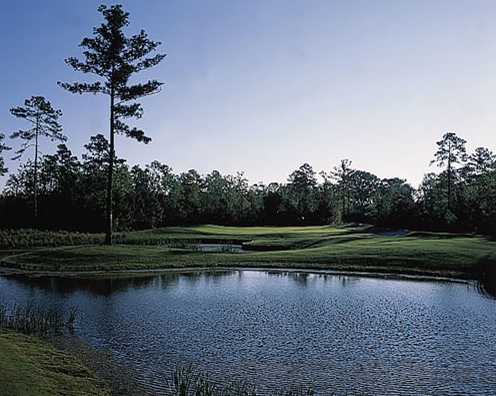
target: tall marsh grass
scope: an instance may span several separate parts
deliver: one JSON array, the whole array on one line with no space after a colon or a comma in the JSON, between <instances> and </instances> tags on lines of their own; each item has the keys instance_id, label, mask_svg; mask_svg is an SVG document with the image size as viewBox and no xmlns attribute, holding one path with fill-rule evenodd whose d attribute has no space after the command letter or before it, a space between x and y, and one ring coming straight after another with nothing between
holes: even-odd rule
<instances>
[{"instance_id":1,"label":"tall marsh grass","mask_svg":"<svg viewBox=\"0 0 496 396\"><path fill-rule=\"evenodd\" d=\"M170 394L177 396L256 396L260 395L254 386L241 382L233 382L227 385L220 385L212 382L206 374L196 370L191 366L178 366L174 372L170 384ZM311 388L299 387L279 390L270 394L274 396L313 396L315 391Z\"/></svg>"},{"instance_id":2,"label":"tall marsh grass","mask_svg":"<svg viewBox=\"0 0 496 396\"><path fill-rule=\"evenodd\" d=\"M0 329L7 329L29 335L35 335L44 337L54 335L58 335L63 334L65 330L73 333L75 323L77 316L77 309L71 308L66 315L57 310L48 308L44 308L33 304L6 306L8 305L0 303Z\"/></svg>"}]
</instances>

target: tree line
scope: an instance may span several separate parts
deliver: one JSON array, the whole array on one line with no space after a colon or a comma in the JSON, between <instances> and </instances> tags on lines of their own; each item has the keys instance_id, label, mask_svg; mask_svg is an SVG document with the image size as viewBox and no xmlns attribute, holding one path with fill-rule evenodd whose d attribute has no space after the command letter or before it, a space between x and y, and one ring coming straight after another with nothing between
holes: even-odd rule
<instances>
[{"instance_id":1,"label":"tree line","mask_svg":"<svg viewBox=\"0 0 496 396\"><path fill-rule=\"evenodd\" d=\"M250 184L243 174L225 175L215 170L203 176L194 169L177 174L167 165L156 160L145 166L130 166L124 159L115 157L112 185L113 225L118 230L142 229L174 225L207 223L241 225L309 225L352 222L370 223L383 227L475 232L496 235L496 157L489 149L480 147L468 154L465 149L466 142L453 133L446 133L438 143L432 163L442 167L440 173L427 173L419 187L415 188L400 178L381 178L367 171L354 168L351 161L343 160L331 170L317 173L309 164L304 164L289 174L286 183ZM56 154L41 156L37 169L32 159L23 163L16 172L9 175L3 192L0 196L0 215L3 227L30 227L33 223L33 212L36 177L39 203L38 226L49 229L66 229L90 231L104 231L107 175L110 167L110 144L102 134L92 135L81 158L77 158L64 143L58 144Z\"/></svg>"}]
</instances>

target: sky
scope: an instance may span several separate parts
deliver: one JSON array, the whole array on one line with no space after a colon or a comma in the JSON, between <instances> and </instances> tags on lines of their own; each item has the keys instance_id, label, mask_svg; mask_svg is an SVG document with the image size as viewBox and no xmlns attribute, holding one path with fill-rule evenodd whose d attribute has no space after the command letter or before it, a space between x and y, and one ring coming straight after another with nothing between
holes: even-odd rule
<instances>
[{"instance_id":1,"label":"sky","mask_svg":"<svg viewBox=\"0 0 496 396\"><path fill-rule=\"evenodd\" d=\"M129 34L145 29L151 38L161 42L167 59L141 78L155 78L166 83L161 93L143 99L144 117L133 124L144 129L154 141L147 145L119 136L116 143L117 154L132 164L146 164L156 159L181 172L193 168L204 174L215 169L225 173L243 171L250 182L285 181L290 172L307 161L316 171L329 170L345 158L352 160L354 168L367 170L381 177L402 177L416 186L427 171L436 171L429 164L435 150L435 142L446 132L453 131L468 141L468 150L482 145L496 151L496 4L493 0L392 0L388 1L274 0L124 0L120 2L130 14ZM8 134L26 125L10 116L9 109L33 95L43 95L64 112L62 121L70 149L79 156L90 136L100 132L108 136L108 98L67 93L57 86L56 81L81 81L89 77L73 71L63 63L66 57L80 55L79 43L101 22L101 16L96 10L99 4L114 4L106 1L68 0L1 0L0 29L1 60L0 65L0 131ZM43 153L52 153L56 148L48 142L42 144ZM14 170L18 163L9 161L10 170Z\"/></svg>"}]
</instances>

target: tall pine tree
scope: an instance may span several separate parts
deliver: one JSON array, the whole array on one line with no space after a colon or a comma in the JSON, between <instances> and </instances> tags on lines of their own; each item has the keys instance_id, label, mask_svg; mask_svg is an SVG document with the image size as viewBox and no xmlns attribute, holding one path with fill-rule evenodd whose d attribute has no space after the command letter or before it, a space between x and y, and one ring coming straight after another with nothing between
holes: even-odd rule
<instances>
[{"instance_id":1,"label":"tall pine tree","mask_svg":"<svg viewBox=\"0 0 496 396\"><path fill-rule=\"evenodd\" d=\"M106 244L112 244L112 189L115 155L114 136L118 133L145 143L152 141L142 130L130 127L123 121L128 118L142 118L143 109L140 103L135 101L139 98L159 92L163 84L156 80L149 80L143 83L131 84L130 79L136 74L159 64L166 55L162 54L149 55L162 43L152 41L142 29L138 35L126 36L124 29L129 25L129 14L123 10L121 5L116 5L109 7L102 5L97 9L103 15L104 21L99 27L94 28L94 37L82 39L80 47L84 48L83 55L84 61L74 57L66 58L66 63L75 70L95 75L98 79L94 82L58 83L61 87L73 93L81 94L86 93L108 95L110 100L110 109L109 158L106 205Z\"/></svg>"},{"instance_id":2,"label":"tall pine tree","mask_svg":"<svg viewBox=\"0 0 496 396\"><path fill-rule=\"evenodd\" d=\"M440 167L446 166L447 178L447 202L448 210L451 210L452 195L453 175L454 165L465 162L467 158L465 145L467 141L457 136L454 132L450 132L443 135L442 139L436 143L438 148L438 149L434 155L434 159L431 161L431 165L436 164Z\"/></svg>"},{"instance_id":3,"label":"tall pine tree","mask_svg":"<svg viewBox=\"0 0 496 396\"><path fill-rule=\"evenodd\" d=\"M40 138L45 137L54 142L63 142L68 139L62 133L62 127L58 120L62 115L61 110L55 109L47 99L42 96L34 96L29 99L26 99L23 106L14 107L10 111L13 116L17 118L22 119L30 123L30 128L17 131L11 134L11 139L19 139L24 141L16 152L16 156L12 159L20 159L27 149L32 147L34 150L34 213L35 223L38 216L38 157L40 153L39 146L39 142Z\"/></svg>"}]
</instances>

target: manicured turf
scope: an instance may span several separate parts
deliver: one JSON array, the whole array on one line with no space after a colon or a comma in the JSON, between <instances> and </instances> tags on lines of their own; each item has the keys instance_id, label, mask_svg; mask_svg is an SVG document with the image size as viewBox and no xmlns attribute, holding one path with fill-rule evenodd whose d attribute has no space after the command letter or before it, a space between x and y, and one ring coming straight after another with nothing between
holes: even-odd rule
<instances>
[{"instance_id":1,"label":"manicured turf","mask_svg":"<svg viewBox=\"0 0 496 396\"><path fill-rule=\"evenodd\" d=\"M268 238L273 237L293 238L326 236L330 234L347 233L351 229L344 227L340 228L327 226L307 227L229 227L209 225L186 227L170 227L143 231L123 232L114 234L114 241L119 244L171 245L178 245L195 242L244 242L249 241L256 237ZM30 229L16 230L0 230L0 250L6 250L47 247L99 244L104 242L104 234L99 233L95 234L72 232L66 232L42 231Z\"/></svg>"},{"instance_id":2,"label":"manicured turf","mask_svg":"<svg viewBox=\"0 0 496 396\"><path fill-rule=\"evenodd\" d=\"M28 271L50 271L65 272L138 270L191 267L247 266L318 269L329 269L353 271L388 272L453 276L476 277L482 266L496 265L496 243L480 236L427 233L410 233L403 236L384 236L369 232L368 226L340 227L240 227L199 226L195 227L174 227L126 234L123 243L110 247L98 245L52 248L11 255L3 258L2 265ZM204 253L193 250L191 244L201 242L242 242L250 250L244 253Z\"/></svg>"},{"instance_id":3,"label":"manicured turf","mask_svg":"<svg viewBox=\"0 0 496 396\"><path fill-rule=\"evenodd\" d=\"M45 396L64 395L68 396L85 395L111 395L104 383L96 379L92 372L85 367L74 357L55 349L47 343L39 339L10 332L0 332L0 395L19 396Z\"/></svg>"},{"instance_id":4,"label":"manicured turf","mask_svg":"<svg viewBox=\"0 0 496 396\"><path fill-rule=\"evenodd\" d=\"M203 226L180 227L171 227L120 234L120 241L125 244L167 244L175 245L183 243L211 243L220 242L243 243L255 240L266 241L274 240L290 242L294 242L305 239L310 240L354 232L360 229L365 229L369 226L357 227L342 227L322 226L300 227L233 227L209 225L201 225Z\"/></svg>"}]
</instances>

